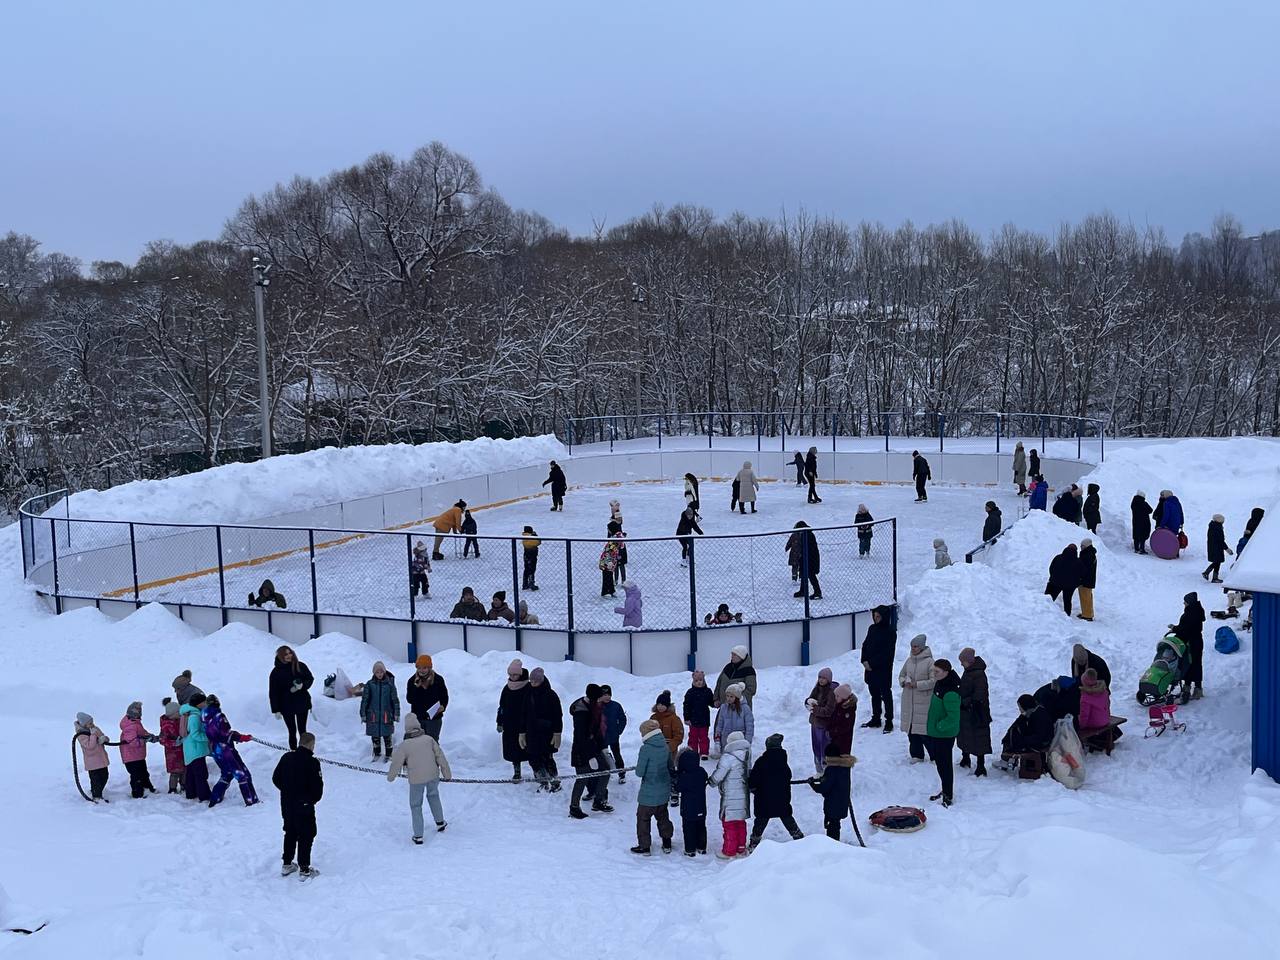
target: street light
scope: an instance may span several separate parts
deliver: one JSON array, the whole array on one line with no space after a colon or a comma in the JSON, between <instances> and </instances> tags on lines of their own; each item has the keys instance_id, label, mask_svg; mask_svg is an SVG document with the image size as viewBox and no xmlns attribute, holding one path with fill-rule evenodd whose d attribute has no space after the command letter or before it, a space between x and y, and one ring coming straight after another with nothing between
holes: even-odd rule
<instances>
[{"instance_id":1,"label":"street light","mask_svg":"<svg viewBox=\"0 0 1280 960\"><path fill-rule=\"evenodd\" d=\"M260 410L262 459L272 457L268 393L268 378L264 310L264 292L270 281L267 276L270 266L261 264L259 257L253 257L253 285L257 327L257 336L260 400Z\"/></svg>"}]
</instances>

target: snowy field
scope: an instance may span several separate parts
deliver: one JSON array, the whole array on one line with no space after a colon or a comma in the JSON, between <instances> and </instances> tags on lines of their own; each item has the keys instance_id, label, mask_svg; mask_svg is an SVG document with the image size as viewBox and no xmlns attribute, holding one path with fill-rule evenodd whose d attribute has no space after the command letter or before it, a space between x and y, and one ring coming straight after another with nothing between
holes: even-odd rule
<instances>
[{"instance_id":1,"label":"snowy field","mask_svg":"<svg viewBox=\"0 0 1280 960\"><path fill-rule=\"evenodd\" d=\"M449 831L409 844L406 785L328 766L314 861L324 874L309 885L279 877L279 818L270 776L278 754L253 743L242 749L266 803L246 810L235 794L213 812L164 795L131 801L119 755L113 750L108 805L90 806L74 791L68 755L73 714L88 710L110 734L134 698L153 731L173 675L189 667L201 688L219 695L235 727L280 742L284 733L266 703L266 680L277 640L238 624L202 638L155 605L117 623L88 608L54 619L22 583L16 526L0 531L0 714L0 751L10 775L0 795L0 909L4 926L50 924L34 937L0 935L0 953L21 957L171 957L184 950L249 957L649 955L692 950L711 958L812 958L816 946L877 958L1080 957L1131 958L1156 954L1274 957L1280 922L1270 902L1280 880L1280 785L1249 773L1250 635L1237 655L1206 654L1204 699L1183 709L1187 733L1143 741L1144 713L1134 700L1137 680L1188 590L1199 590L1208 610L1223 599L1200 579L1207 519L1221 511L1233 545L1253 505L1270 505L1280 484L1280 447L1263 441L1191 441L1113 451L1091 477L1104 489L1095 623L1070 620L1041 594L1049 558L1084 532L1040 513L1023 520L979 563L930 572L919 549L903 543L899 664L909 636L923 631L939 658L972 644L988 663L996 739L1014 717L1016 696L1067 670L1071 644L1078 639L1108 659L1114 676L1112 711L1130 719L1113 757L1089 757L1086 785L1074 794L1048 778L1033 783L957 770L956 806L943 810L925 799L938 788L931 765L909 766L905 734L857 730L853 796L869 849L821 837L820 799L805 786L794 789L797 819L811 837L791 843L774 823L759 851L742 861L633 856L635 783L612 788L616 812L577 823L566 818L567 796L538 794L531 785L442 786ZM452 692L442 740L457 777L505 775L493 718L509 655L445 651L435 659ZM878 516L925 511L958 553L977 536L986 491L936 489L927 508L912 505L908 488L842 489L822 506L845 523L859 498ZM783 733L796 776L810 772L805 700L816 666L761 671L755 749L774 731ZM1128 548L1128 500L1138 487L1153 495L1167 485L1182 496L1192 547L1176 563L1133 555ZM567 662L544 664L566 708L588 682L608 682L632 719L622 745L633 762L639 723L662 688L682 697L688 674L642 678ZM479 514L482 531L501 533L530 521L544 536L603 527L607 494L571 493L563 516L511 508ZM322 757L368 760L356 704L317 697L314 726ZM729 517L723 491L705 490L705 514L715 533L732 524L812 521L796 488L766 486L758 518ZM299 651L318 677L341 665L355 680L367 678L375 652L347 637L330 634ZM905 837L875 833L864 817L891 802L929 807L928 829ZM674 523L670 489L620 488L629 527L649 496L655 522ZM870 711L855 653L828 664L860 696L859 721ZM162 783L163 754L151 748L152 778ZM410 667L389 663L402 690Z\"/></svg>"}]
</instances>

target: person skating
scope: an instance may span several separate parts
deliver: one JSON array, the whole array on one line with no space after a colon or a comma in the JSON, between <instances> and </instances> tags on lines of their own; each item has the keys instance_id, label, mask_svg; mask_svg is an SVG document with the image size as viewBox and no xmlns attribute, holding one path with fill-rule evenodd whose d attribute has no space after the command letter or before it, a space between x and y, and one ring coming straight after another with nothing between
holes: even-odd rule
<instances>
[{"instance_id":1,"label":"person skating","mask_svg":"<svg viewBox=\"0 0 1280 960\"><path fill-rule=\"evenodd\" d=\"M74 721L75 739L81 750L84 767L89 776L92 798L109 802L103 794L109 779L109 758L105 748L109 741L107 735L96 725L92 716L83 712L78 712Z\"/></svg>"},{"instance_id":2,"label":"person skating","mask_svg":"<svg viewBox=\"0 0 1280 960\"><path fill-rule=\"evenodd\" d=\"M1080 583L1080 567L1076 544L1068 544L1060 554L1055 556L1049 567L1048 579L1044 593L1055 601L1061 596L1065 613L1070 617L1072 613L1072 598Z\"/></svg>"},{"instance_id":3,"label":"person skating","mask_svg":"<svg viewBox=\"0 0 1280 960\"><path fill-rule=\"evenodd\" d=\"M881 605L872 610L872 622L868 628L861 654L861 661L864 668L864 680L870 693L872 716L863 726L871 728L880 728L882 715L884 720L883 733L892 733L894 715L892 685L892 669L896 654L896 629L892 622L892 612L889 607Z\"/></svg>"},{"instance_id":4,"label":"person skating","mask_svg":"<svg viewBox=\"0 0 1280 960\"><path fill-rule=\"evenodd\" d=\"M299 660L291 647L283 645L277 649L274 664L269 677L269 700L271 710L277 719L282 719L286 727L290 749L296 748L298 734L306 732L308 714L312 705L310 691L314 678L307 665Z\"/></svg>"},{"instance_id":5,"label":"person skating","mask_svg":"<svg viewBox=\"0 0 1280 960\"><path fill-rule=\"evenodd\" d=\"M1209 563L1201 575L1204 579L1216 584L1223 583L1219 576L1220 567L1228 555L1232 555L1233 550L1227 545L1224 526L1225 520L1223 514L1214 514L1208 526L1207 535L1207 556Z\"/></svg>"},{"instance_id":6,"label":"person skating","mask_svg":"<svg viewBox=\"0 0 1280 960\"><path fill-rule=\"evenodd\" d=\"M450 613L449 619L459 619L484 622L487 618L487 613L485 607L477 598L472 587L466 585L461 592L459 601L455 604Z\"/></svg>"},{"instance_id":7,"label":"person skating","mask_svg":"<svg viewBox=\"0 0 1280 960\"><path fill-rule=\"evenodd\" d=\"M405 700L412 712L417 715L420 724L425 733L437 742L441 740L443 715L449 704L449 695L444 678L434 671L432 657L426 653L416 657L414 673L407 682Z\"/></svg>"},{"instance_id":8,"label":"person skating","mask_svg":"<svg viewBox=\"0 0 1280 960\"><path fill-rule=\"evenodd\" d=\"M708 778L708 782L720 789L720 816L723 832L723 846L716 856L721 859L729 859L747 853L746 821L750 816L750 796L748 784L749 744L741 732L734 731L729 736L714 770Z\"/></svg>"},{"instance_id":9,"label":"person skating","mask_svg":"<svg viewBox=\"0 0 1280 960\"><path fill-rule=\"evenodd\" d=\"M526 721L528 713L529 674L519 659L514 659L507 667L507 681L500 692L496 718L496 729L502 739L503 758L513 766L512 782L519 782L522 778L521 763L528 758L525 748L521 746L521 741L526 739Z\"/></svg>"},{"instance_id":10,"label":"person skating","mask_svg":"<svg viewBox=\"0 0 1280 960\"><path fill-rule=\"evenodd\" d=\"M710 754L710 744L711 710L715 702L715 694L706 686L705 673L701 670L694 670L692 674L691 685L684 695L682 715L688 730L688 747L701 759L707 759Z\"/></svg>"},{"instance_id":11,"label":"person skating","mask_svg":"<svg viewBox=\"0 0 1280 960\"><path fill-rule=\"evenodd\" d=\"M788 561L790 566L799 572L800 589L793 593L794 598L804 598L807 590L810 600L821 600L822 596L818 575L821 569L821 559L816 536L805 521L797 521L794 528L785 545L788 552Z\"/></svg>"},{"instance_id":12,"label":"person skating","mask_svg":"<svg viewBox=\"0 0 1280 960\"><path fill-rule=\"evenodd\" d=\"M207 802L210 797L207 759L211 753L209 741L205 733L202 716L202 709L207 699L204 693L197 691L191 695L187 702L180 709L180 739L182 744L185 767L184 776L184 794L186 799Z\"/></svg>"},{"instance_id":13,"label":"person skating","mask_svg":"<svg viewBox=\"0 0 1280 960\"><path fill-rule=\"evenodd\" d=\"M804 835L795 820L792 807L791 786L792 771L789 766L787 753L783 747L783 735L776 733L766 738L765 750L752 766L749 776L749 788L754 797L755 816L748 847L753 850L760 842L770 820L775 818L780 820L792 839L802 839Z\"/></svg>"},{"instance_id":14,"label":"person skating","mask_svg":"<svg viewBox=\"0 0 1280 960\"><path fill-rule=\"evenodd\" d=\"M1078 596L1080 603L1079 619L1091 622L1094 618L1094 591L1097 579L1097 550L1090 538L1083 538L1080 544L1078 563L1080 581L1078 589Z\"/></svg>"},{"instance_id":15,"label":"person skating","mask_svg":"<svg viewBox=\"0 0 1280 960\"><path fill-rule=\"evenodd\" d=\"M951 566L953 562L949 555L949 551L946 542L941 538L935 538L932 543L934 550L935 569L942 569Z\"/></svg>"},{"instance_id":16,"label":"person skating","mask_svg":"<svg viewBox=\"0 0 1280 960\"><path fill-rule=\"evenodd\" d=\"M663 690L656 700L652 710L650 719L658 723L667 744L671 768L674 772L676 754L684 738L684 727L679 717L674 710L669 690ZM679 795L672 780L672 794L669 799L672 806L679 806Z\"/></svg>"},{"instance_id":17,"label":"person skating","mask_svg":"<svg viewBox=\"0 0 1280 960\"><path fill-rule=\"evenodd\" d=\"M220 778L211 789L208 805L212 808L220 803L233 779L238 783L245 805L249 807L260 802L253 784L251 775L236 748L235 743L250 742L252 736L233 730L216 696L208 695L202 714L202 720L214 760L220 771Z\"/></svg>"},{"instance_id":18,"label":"person skating","mask_svg":"<svg viewBox=\"0 0 1280 960\"><path fill-rule=\"evenodd\" d=\"M453 506L436 517L432 523L435 534L431 556L431 560L443 560L444 556L441 551L441 547L446 535L455 535L461 532L464 511L468 508L465 500L458 500Z\"/></svg>"},{"instance_id":19,"label":"person skating","mask_svg":"<svg viewBox=\"0 0 1280 960\"><path fill-rule=\"evenodd\" d=\"M272 781L279 791L283 831L282 867L281 876L288 876L297 870L304 881L320 873L311 865L311 855L317 832L315 806L323 797L323 781L320 765L314 754L316 741L312 733L303 733L299 739L299 746L282 756L273 772Z\"/></svg>"},{"instance_id":20,"label":"person skating","mask_svg":"<svg viewBox=\"0 0 1280 960\"><path fill-rule=\"evenodd\" d=\"M183 790L184 776L186 767L182 752L180 706L176 700L167 697L163 699L164 712L159 722L159 740L164 749L166 771L169 776L168 794L181 794Z\"/></svg>"},{"instance_id":21,"label":"person skating","mask_svg":"<svg viewBox=\"0 0 1280 960\"><path fill-rule=\"evenodd\" d=\"M714 724L714 740L721 751L732 733L737 732L742 733L749 745L754 737L754 717L752 708L744 696L744 686L740 683L729 684L724 693L724 699L717 711Z\"/></svg>"},{"instance_id":22,"label":"person skating","mask_svg":"<svg viewBox=\"0 0 1280 960\"><path fill-rule=\"evenodd\" d=\"M1152 532L1152 521L1153 509L1147 501L1144 492L1139 489L1131 501L1131 530L1134 553L1147 554L1146 543Z\"/></svg>"},{"instance_id":23,"label":"person skating","mask_svg":"<svg viewBox=\"0 0 1280 960\"><path fill-rule=\"evenodd\" d=\"M1029 471L1031 476L1036 477L1041 474L1041 463L1040 456L1036 448L1031 448L1029 456Z\"/></svg>"},{"instance_id":24,"label":"person skating","mask_svg":"<svg viewBox=\"0 0 1280 960\"><path fill-rule=\"evenodd\" d=\"M899 713L903 729L908 733L911 763L924 762L928 731L927 720L935 679L933 672L934 660L925 634L917 634L910 642L910 653L900 670L898 677L902 692L902 699Z\"/></svg>"},{"instance_id":25,"label":"person skating","mask_svg":"<svg viewBox=\"0 0 1280 960\"><path fill-rule=\"evenodd\" d=\"M627 579L628 551L626 540L627 535L622 529L620 521L611 519L607 526L607 536L618 542L618 554L614 577L616 583L620 584Z\"/></svg>"},{"instance_id":26,"label":"person skating","mask_svg":"<svg viewBox=\"0 0 1280 960\"><path fill-rule=\"evenodd\" d=\"M429 574L433 572L425 544L420 541L413 548L410 563L410 584L411 596L416 597L420 595L424 597L429 597Z\"/></svg>"},{"instance_id":27,"label":"person skating","mask_svg":"<svg viewBox=\"0 0 1280 960\"><path fill-rule=\"evenodd\" d=\"M516 618L515 612L507 602L505 591L501 590L493 594L490 607L486 612L486 621L500 621L508 623L514 623Z\"/></svg>"},{"instance_id":28,"label":"person skating","mask_svg":"<svg viewBox=\"0 0 1280 960\"><path fill-rule=\"evenodd\" d=\"M700 494L698 477L691 473L684 474L684 498L686 503L686 507L692 509L696 519L700 511Z\"/></svg>"},{"instance_id":29,"label":"person skating","mask_svg":"<svg viewBox=\"0 0 1280 960\"><path fill-rule=\"evenodd\" d=\"M945 808L953 804L953 750L960 727L960 681L952 669L949 661L940 658L934 662L933 671L935 682L930 701L927 721L928 751L937 768L940 782L940 791L929 798L933 801L940 801Z\"/></svg>"},{"instance_id":30,"label":"person skating","mask_svg":"<svg viewBox=\"0 0 1280 960\"><path fill-rule=\"evenodd\" d=\"M731 684L737 683L742 686L746 703L750 706L757 691L757 676L747 646L737 645L731 649L729 661L719 674L715 688L713 706L719 707L723 700L724 693Z\"/></svg>"},{"instance_id":31,"label":"person skating","mask_svg":"<svg viewBox=\"0 0 1280 960\"><path fill-rule=\"evenodd\" d=\"M1100 486L1096 483L1089 483L1087 489L1087 495L1084 501L1082 512L1083 520L1090 534L1095 534L1101 523L1100 504Z\"/></svg>"},{"instance_id":32,"label":"person skating","mask_svg":"<svg viewBox=\"0 0 1280 960\"><path fill-rule=\"evenodd\" d=\"M965 647L957 657L964 671L959 680L960 712L957 745L963 754L959 765L967 770L970 766L970 755L976 757L974 776L987 776L985 757L992 752L990 729L991 721L989 690L985 661L971 648Z\"/></svg>"},{"instance_id":33,"label":"person skating","mask_svg":"<svg viewBox=\"0 0 1280 960\"><path fill-rule=\"evenodd\" d=\"M831 718L836 706L832 670L828 667L823 667L819 672L814 686L805 702L808 711L811 734L811 744L816 774L821 774L825 749L831 738L829 728Z\"/></svg>"},{"instance_id":34,"label":"person skating","mask_svg":"<svg viewBox=\"0 0 1280 960\"><path fill-rule=\"evenodd\" d=\"M1109 686L1112 679L1111 672L1107 663L1104 658L1088 649L1081 643L1075 643L1072 648L1070 677L1078 680L1083 674L1086 669L1093 669L1098 676Z\"/></svg>"},{"instance_id":35,"label":"person skating","mask_svg":"<svg viewBox=\"0 0 1280 960\"><path fill-rule=\"evenodd\" d=\"M860 503L854 518L857 529L857 536L859 547L859 557L870 555L874 531L873 524L874 518L865 503Z\"/></svg>"},{"instance_id":36,"label":"person skating","mask_svg":"<svg viewBox=\"0 0 1280 960\"><path fill-rule=\"evenodd\" d=\"M615 498L609 501L610 513L610 523L615 524L621 529L623 522L623 516L619 500Z\"/></svg>"},{"instance_id":37,"label":"person skating","mask_svg":"<svg viewBox=\"0 0 1280 960\"><path fill-rule=\"evenodd\" d=\"M623 706L613 698L613 694L610 684L601 684L601 699L606 727L605 731L606 745L611 753L614 764L618 771L618 783L625 783L626 777L625 764L620 745L620 737L626 728L628 720Z\"/></svg>"},{"instance_id":38,"label":"person skating","mask_svg":"<svg viewBox=\"0 0 1280 960\"><path fill-rule=\"evenodd\" d=\"M649 857L652 840L652 822L656 818L663 852L671 853L674 831L667 804L675 788L672 777L672 764L660 724L654 718L643 722L639 728L642 742L634 773L640 782L637 804L637 845L631 848L631 853Z\"/></svg>"},{"instance_id":39,"label":"person skating","mask_svg":"<svg viewBox=\"0 0 1280 960\"><path fill-rule=\"evenodd\" d=\"M931 470L928 462L917 449L912 451L912 476L915 486L917 496L915 502L928 502L926 483L931 479Z\"/></svg>"},{"instance_id":40,"label":"person skating","mask_svg":"<svg viewBox=\"0 0 1280 960\"><path fill-rule=\"evenodd\" d=\"M387 670L383 661L375 661L370 679L364 683L360 703L360 715L365 725L365 732L372 742L372 760L380 760L385 746L385 755L389 762L395 729L401 718L401 708L394 675Z\"/></svg>"},{"instance_id":41,"label":"person skating","mask_svg":"<svg viewBox=\"0 0 1280 960\"><path fill-rule=\"evenodd\" d=\"M849 684L840 684L834 691L834 708L828 726L830 741L840 749L842 755L851 753L856 722L857 700Z\"/></svg>"},{"instance_id":42,"label":"person skating","mask_svg":"<svg viewBox=\"0 0 1280 960\"><path fill-rule=\"evenodd\" d=\"M135 701L129 705L120 723L121 735L119 745L121 759L129 775L132 798L142 798L148 791L155 794L156 790L150 778L146 758L147 743L158 742L159 738L145 729L142 720L142 702Z\"/></svg>"},{"instance_id":43,"label":"person skating","mask_svg":"<svg viewBox=\"0 0 1280 960\"><path fill-rule=\"evenodd\" d=\"M531 525L525 525L523 529L522 548L522 590L537 591L536 576L540 544L541 542L534 529Z\"/></svg>"},{"instance_id":44,"label":"person skating","mask_svg":"<svg viewBox=\"0 0 1280 960\"><path fill-rule=\"evenodd\" d=\"M518 739L519 746L526 751L531 768L539 784L539 791L558 792L561 788L554 754L560 749L563 726L563 714L561 702L541 667L537 667L530 671L525 731Z\"/></svg>"},{"instance_id":45,"label":"person skating","mask_svg":"<svg viewBox=\"0 0 1280 960\"><path fill-rule=\"evenodd\" d=\"M680 516L675 533L680 538L681 550L681 566L688 566L688 557L692 549L693 543L692 533L703 534L702 530L698 524L692 507L686 507Z\"/></svg>"},{"instance_id":46,"label":"person skating","mask_svg":"<svg viewBox=\"0 0 1280 960\"><path fill-rule=\"evenodd\" d=\"M804 475L808 485L807 502L811 504L821 503L822 499L818 495L816 489L816 482L818 475L817 446L811 446L806 455L804 463Z\"/></svg>"},{"instance_id":47,"label":"person skating","mask_svg":"<svg viewBox=\"0 0 1280 960\"><path fill-rule=\"evenodd\" d=\"M1012 464L1013 472L1013 482L1018 488L1018 496L1026 496L1027 490L1028 467L1026 454L1022 442L1018 441L1015 445Z\"/></svg>"},{"instance_id":48,"label":"person skating","mask_svg":"<svg viewBox=\"0 0 1280 960\"><path fill-rule=\"evenodd\" d=\"M571 793L569 816L575 819L585 819L588 815L581 810L580 801L589 782L592 786L592 811L608 813L614 809L608 802L608 795L611 764L606 751L606 725L600 700L601 688L592 682L586 686L585 695L574 701L569 708L573 731L571 762L578 776L574 781ZM600 774L589 778L585 775Z\"/></svg>"},{"instance_id":49,"label":"person skating","mask_svg":"<svg viewBox=\"0 0 1280 960\"><path fill-rule=\"evenodd\" d=\"M392 753L387 774L388 781L393 782L398 778L402 769L407 769L410 791L409 801L413 829L412 842L419 845L423 844L424 828L422 805L425 794L438 832L443 832L447 826L439 794L439 780L451 780L451 772L447 758L438 742L424 731L417 715L411 712L404 719L404 737Z\"/></svg>"},{"instance_id":50,"label":"person skating","mask_svg":"<svg viewBox=\"0 0 1280 960\"><path fill-rule=\"evenodd\" d=\"M549 463L549 476L543 481L542 486L550 486L552 501L551 511L563 511L563 503L565 494L567 490L567 479L562 469L554 459Z\"/></svg>"},{"instance_id":51,"label":"person skating","mask_svg":"<svg viewBox=\"0 0 1280 960\"><path fill-rule=\"evenodd\" d=\"M1187 670L1182 679L1182 704L1192 699L1200 699L1203 695L1203 667L1204 645L1203 626L1205 622L1205 612L1196 592L1192 592L1184 595L1184 608L1177 625L1171 626L1172 631L1186 644L1189 662ZM1108 674L1106 681L1110 686L1110 678Z\"/></svg>"},{"instance_id":52,"label":"person skating","mask_svg":"<svg viewBox=\"0 0 1280 960\"><path fill-rule=\"evenodd\" d=\"M738 485L738 505L740 513L746 513L746 505L750 503L750 513L756 513L757 494L760 484L753 470L751 461L744 461L743 467L737 474L735 480Z\"/></svg>"},{"instance_id":53,"label":"person skating","mask_svg":"<svg viewBox=\"0 0 1280 960\"><path fill-rule=\"evenodd\" d=\"M996 502L988 499L985 506L985 518L982 533L982 539L984 543L993 541L1000 533L1003 527L1002 514Z\"/></svg>"},{"instance_id":54,"label":"person skating","mask_svg":"<svg viewBox=\"0 0 1280 960\"><path fill-rule=\"evenodd\" d=\"M676 787L681 796L680 814L685 857L693 857L707 852L706 816L707 812L706 798L707 774L701 766L697 752L693 749L686 748L679 752L677 760Z\"/></svg>"},{"instance_id":55,"label":"person skating","mask_svg":"<svg viewBox=\"0 0 1280 960\"><path fill-rule=\"evenodd\" d=\"M804 485L805 481L805 457L798 451L794 451L791 465L795 468L796 476L795 485L800 486Z\"/></svg>"},{"instance_id":56,"label":"person skating","mask_svg":"<svg viewBox=\"0 0 1280 960\"><path fill-rule=\"evenodd\" d=\"M639 584L631 580L625 580L621 584L624 594L624 601L622 606L613 608L615 613L623 616L622 625L627 628L634 629L640 629L643 625L643 600Z\"/></svg>"},{"instance_id":57,"label":"person skating","mask_svg":"<svg viewBox=\"0 0 1280 960\"><path fill-rule=\"evenodd\" d=\"M460 527L462 534L466 537L463 548L463 559L467 558L473 550L477 559L481 557L479 541L476 535L478 531L478 525L470 510L464 510L464 516Z\"/></svg>"},{"instance_id":58,"label":"person skating","mask_svg":"<svg viewBox=\"0 0 1280 960\"><path fill-rule=\"evenodd\" d=\"M823 768L820 777L809 778L809 783L813 790L823 796L824 827L827 837L837 841L841 840L841 828L844 817L848 815L851 807L851 770L856 761L854 757L841 755L835 743L828 745L825 751Z\"/></svg>"}]
</instances>

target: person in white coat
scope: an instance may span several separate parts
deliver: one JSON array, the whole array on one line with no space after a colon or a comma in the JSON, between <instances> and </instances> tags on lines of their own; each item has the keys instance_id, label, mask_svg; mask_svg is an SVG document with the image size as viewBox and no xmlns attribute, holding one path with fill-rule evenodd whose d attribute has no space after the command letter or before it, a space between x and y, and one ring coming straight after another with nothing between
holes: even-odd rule
<instances>
[{"instance_id":1,"label":"person in white coat","mask_svg":"<svg viewBox=\"0 0 1280 960\"><path fill-rule=\"evenodd\" d=\"M447 826L443 813L438 788L439 780L451 780L451 771L446 757L436 740L425 733L416 715L409 712L404 721L405 732L404 738L391 754L387 778L391 783L398 777L402 768L407 767L410 786L410 806L413 825L413 843L423 844L424 824L422 810L423 797L425 793L435 821L437 832L442 832Z\"/></svg>"},{"instance_id":2,"label":"person in white coat","mask_svg":"<svg viewBox=\"0 0 1280 960\"><path fill-rule=\"evenodd\" d=\"M724 837L722 849L716 856L721 859L729 859L746 853L747 845L747 820L750 815L749 771L749 745L741 732L733 731L728 737L716 766L707 781L720 789L720 811Z\"/></svg>"},{"instance_id":3,"label":"person in white coat","mask_svg":"<svg viewBox=\"0 0 1280 960\"><path fill-rule=\"evenodd\" d=\"M740 513L746 513L746 504L750 504L752 514L756 512L756 504L757 494L760 484L754 472L750 461L745 461L742 468L736 475L736 481L739 487L738 506Z\"/></svg>"},{"instance_id":4,"label":"person in white coat","mask_svg":"<svg viewBox=\"0 0 1280 960\"><path fill-rule=\"evenodd\" d=\"M927 739L927 718L935 680L933 676L933 657L924 634L918 634L910 642L910 653L898 674L902 693L899 722L901 729L909 734L909 752L912 763L924 762Z\"/></svg>"}]
</instances>

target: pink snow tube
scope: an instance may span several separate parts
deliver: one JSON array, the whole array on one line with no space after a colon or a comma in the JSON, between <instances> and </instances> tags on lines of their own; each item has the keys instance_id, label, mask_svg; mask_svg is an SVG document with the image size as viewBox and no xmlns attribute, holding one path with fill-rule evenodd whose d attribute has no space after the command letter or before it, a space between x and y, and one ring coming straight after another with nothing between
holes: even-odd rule
<instances>
[{"instance_id":1,"label":"pink snow tube","mask_svg":"<svg viewBox=\"0 0 1280 960\"><path fill-rule=\"evenodd\" d=\"M1176 533L1166 528L1159 528L1153 532L1150 538L1151 551L1157 556L1163 559L1170 560L1178 558L1180 551L1179 541Z\"/></svg>"}]
</instances>

